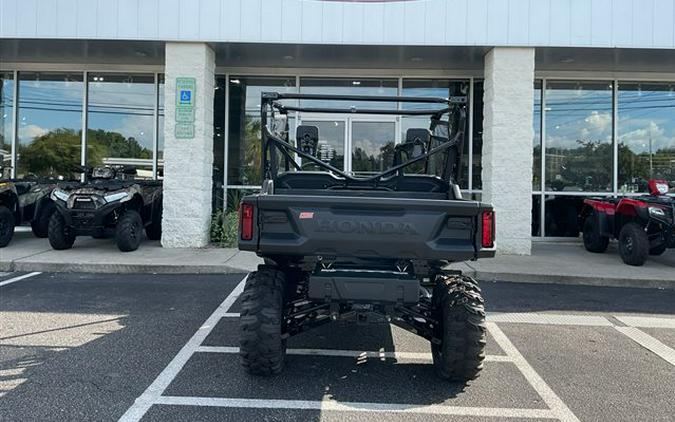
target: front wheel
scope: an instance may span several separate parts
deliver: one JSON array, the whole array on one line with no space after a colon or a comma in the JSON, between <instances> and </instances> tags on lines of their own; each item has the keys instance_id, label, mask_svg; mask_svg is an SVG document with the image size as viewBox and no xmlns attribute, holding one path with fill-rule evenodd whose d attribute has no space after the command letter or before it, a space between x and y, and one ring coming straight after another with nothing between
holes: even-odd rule
<instances>
[{"instance_id":1,"label":"front wheel","mask_svg":"<svg viewBox=\"0 0 675 422\"><path fill-rule=\"evenodd\" d=\"M139 213L134 210L126 210L119 219L116 226L116 241L119 251L126 252L137 250L142 240L143 232L143 222Z\"/></svg>"},{"instance_id":2,"label":"front wheel","mask_svg":"<svg viewBox=\"0 0 675 422\"><path fill-rule=\"evenodd\" d=\"M632 222L624 225L620 231L619 240L619 250L621 257L626 264L634 266L642 266L645 262L649 253L649 240L646 232L639 224Z\"/></svg>"},{"instance_id":3,"label":"front wheel","mask_svg":"<svg viewBox=\"0 0 675 422\"><path fill-rule=\"evenodd\" d=\"M240 350L240 356L242 365L250 374L268 376L280 373L283 369L286 351L286 340L282 338L284 295L285 278L284 273L277 268L261 264L256 271L249 274L242 296L242 301L239 326Z\"/></svg>"},{"instance_id":4,"label":"front wheel","mask_svg":"<svg viewBox=\"0 0 675 422\"><path fill-rule=\"evenodd\" d=\"M8 245L13 237L15 224L14 216L12 212L8 207L4 206L0 206L0 247L4 247Z\"/></svg>"},{"instance_id":5,"label":"front wheel","mask_svg":"<svg viewBox=\"0 0 675 422\"><path fill-rule=\"evenodd\" d=\"M44 238L48 237L49 222L53 213L55 212L56 208L53 202L49 201L45 202L35 219L31 223L31 229L34 235L39 238Z\"/></svg>"},{"instance_id":6,"label":"front wheel","mask_svg":"<svg viewBox=\"0 0 675 422\"><path fill-rule=\"evenodd\" d=\"M440 345L433 342L431 346L434 366L441 377L448 380L457 381L468 381L476 378L483 367L485 356L486 334L484 302L479 287L473 279L463 276L447 276L441 275L438 279L433 291L432 300L433 313L438 324L435 328L435 337L440 341Z\"/></svg>"},{"instance_id":7,"label":"front wheel","mask_svg":"<svg viewBox=\"0 0 675 422\"><path fill-rule=\"evenodd\" d=\"M51 247L56 250L61 250L70 249L73 245L76 236L74 235L72 229L67 225L63 216L58 212L53 212L50 218L48 228L48 236Z\"/></svg>"}]
</instances>

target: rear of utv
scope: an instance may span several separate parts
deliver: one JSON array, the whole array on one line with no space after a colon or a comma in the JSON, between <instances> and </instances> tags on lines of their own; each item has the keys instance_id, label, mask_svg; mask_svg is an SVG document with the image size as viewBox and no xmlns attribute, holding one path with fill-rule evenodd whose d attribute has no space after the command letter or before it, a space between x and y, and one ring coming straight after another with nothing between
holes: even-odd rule
<instances>
[{"instance_id":1,"label":"rear of utv","mask_svg":"<svg viewBox=\"0 0 675 422\"><path fill-rule=\"evenodd\" d=\"M159 240L161 236L162 194L162 182L153 180L134 180L135 168L129 166L82 168L86 178L85 182L60 183L51 194L57 210L50 219L48 233L51 246L58 250L71 248L77 236L91 236L95 238L102 238L114 235L119 250L124 252L137 250L143 238L143 230L150 240Z\"/></svg>"},{"instance_id":2,"label":"rear of utv","mask_svg":"<svg viewBox=\"0 0 675 422\"><path fill-rule=\"evenodd\" d=\"M434 366L441 378L459 381L474 379L483 367L486 330L483 298L477 281L449 268L449 263L495 256L495 214L491 205L463 199L457 184L466 124L466 97L441 98L288 94L268 92L262 94L261 107L263 184L261 193L245 197L240 204L239 249L257 253L266 262L248 276L243 294L240 321L240 355L243 366L252 374L269 375L279 373L284 365L286 342L289 337L335 320L350 320L363 323L385 319L430 341ZM393 153L389 168L375 174L356 174L339 169L325 161L326 146L316 126L297 127L295 146L289 139L288 113L306 113L404 115L428 118L428 127L409 129L400 143L392 139ZM349 102L356 104L367 102L416 103L415 107L378 110L357 107L335 108L303 106L317 100Z\"/></svg>"}]
</instances>

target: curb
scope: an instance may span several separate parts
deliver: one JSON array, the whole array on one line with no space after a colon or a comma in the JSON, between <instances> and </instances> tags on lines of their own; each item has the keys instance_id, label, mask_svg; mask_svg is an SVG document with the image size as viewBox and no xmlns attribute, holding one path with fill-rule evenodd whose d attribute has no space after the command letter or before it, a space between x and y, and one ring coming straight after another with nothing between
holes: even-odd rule
<instances>
[{"instance_id":1,"label":"curb","mask_svg":"<svg viewBox=\"0 0 675 422\"><path fill-rule=\"evenodd\" d=\"M550 274L516 273L508 273L474 270L473 274L466 272L481 281L486 282L502 282L525 283L547 284L570 285L601 287L632 288L642 288L668 290L675 290L675 280L651 279L623 278L602 278L572 275Z\"/></svg>"}]
</instances>

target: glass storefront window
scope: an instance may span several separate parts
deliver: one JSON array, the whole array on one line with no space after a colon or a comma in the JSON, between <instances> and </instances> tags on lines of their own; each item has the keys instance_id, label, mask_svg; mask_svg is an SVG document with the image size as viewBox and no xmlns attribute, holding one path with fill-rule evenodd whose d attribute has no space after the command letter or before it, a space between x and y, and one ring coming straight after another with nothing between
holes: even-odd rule
<instances>
[{"instance_id":1,"label":"glass storefront window","mask_svg":"<svg viewBox=\"0 0 675 422\"><path fill-rule=\"evenodd\" d=\"M398 91L398 79L328 78L308 78L300 78L300 93L338 95L363 95L396 96ZM398 104L390 102L358 101L359 102L339 101L302 100L301 106L341 108L348 108L353 106L366 109L396 109Z\"/></svg>"},{"instance_id":2,"label":"glass storefront window","mask_svg":"<svg viewBox=\"0 0 675 422\"><path fill-rule=\"evenodd\" d=\"M652 178L663 179L675 184L675 96L673 84L659 83L644 83L628 82L619 84L618 97L618 187L619 193L648 192L647 181Z\"/></svg>"},{"instance_id":3,"label":"glass storefront window","mask_svg":"<svg viewBox=\"0 0 675 422\"><path fill-rule=\"evenodd\" d=\"M396 126L395 122L382 122L352 121L352 130L351 137L352 149L351 153L352 165L352 172L359 174L375 173L383 171L391 166L394 160L394 150L396 131Z\"/></svg>"},{"instance_id":4,"label":"glass storefront window","mask_svg":"<svg viewBox=\"0 0 675 422\"><path fill-rule=\"evenodd\" d=\"M433 97L468 96L469 86L469 80L426 79L404 79L402 86L402 96ZM402 116L401 127L402 132L401 139L405 140L406 133L409 128L429 128L429 119L425 117ZM467 121L467 134L463 151L461 172L460 179L460 187L463 189L468 189L468 159L470 151L468 132L468 119ZM401 103L401 108L406 109L431 109L442 108L442 105L419 103ZM408 171L423 170L422 166L415 167L413 164Z\"/></svg>"},{"instance_id":5,"label":"glass storefront window","mask_svg":"<svg viewBox=\"0 0 675 422\"><path fill-rule=\"evenodd\" d=\"M548 81L546 92L546 186L546 191L578 191L609 192L613 190L612 182L613 166L612 121L612 85L608 82L582 82Z\"/></svg>"},{"instance_id":6,"label":"glass storefront window","mask_svg":"<svg viewBox=\"0 0 675 422\"><path fill-rule=\"evenodd\" d=\"M19 117L16 176L20 178L31 177L57 177L70 178L76 176L71 173L74 166L81 164L81 137L83 92L84 86L81 74L19 72L19 91L18 106Z\"/></svg>"},{"instance_id":7,"label":"glass storefront window","mask_svg":"<svg viewBox=\"0 0 675 422\"><path fill-rule=\"evenodd\" d=\"M482 155L483 133L483 108L484 104L483 100L484 92L484 81L474 82L474 91L473 96L474 100L473 113L473 136L472 183L472 190L478 190L482 189Z\"/></svg>"},{"instance_id":8,"label":"glass storefront window","mask_svg":"<svg viewBox=\"0 0 675 422\"><path fill-rule=\"evenodd\" d=\"M0 72L0 178L5 178L10 176L11 172L11 143L14 123L13 120L13 100L15 85L13 78L13 73L9 72Z\"/></svg>"},{"instance_id":9,"label":"glass storefront window","mask_svg":"<svg viewBox=\"0 0 675 422\"><path fill-rule=\"evenodd\" d=\"M164 96L165 82L165 74L158 74L158 121L157 126L158 130L157 157L158 161L157 166L158 178L163 178L163 155L165 139L164 136L164 120L165 113L164 108L165 94Z\"/></svg>"},{"instance_id":10,"label":"glass storefront window","mask_svg":"<svg viewBox=\"0 0 675 422\"><path fill-rule=\"evenodd\" d=\"M136 165L139 178L152 178L153 136L155 128L154 118L155 96L154 75L136 74L108 74L90 73L89 78L89 90L87 148L87 165L114 164Z\"/></svg>"},{"instance_id":11,"label":"glass storefront window","mask_svg":"<svg viewBox=\"0 0 675 422\"><path fill-rule=\"evenodd\" d=\"M238 185L255 186L261 184L261 169L260 100L262 91L296 92L294 77L253 77L231 76L229 83L229 116L228 159L228 185Z\"/></svg>"},{"instance_id":12,"label":"glass storefront window","mask_svg":"<svg viewBox=\"0 0 675 422\"><path fill-rule=\"evenodd\" d=\"M225 200L224 196L225 192L224 187L224 171L225 123L226 77L217 77L214 89L214 113L213 152L213 169L212 173L213 187L213 192L212 196L213 202L212 206L213 210L222 209Z\"/></svg>"},{"instance_id":13,"label":"glass storefront window","mask_svg":"<svg viewBox=\"0 0 675 422\"><path fill-rule=\"evenodd\" d=\"M542 99L542 85L541 81L535 81L534 88L534 99L533 122L533 129L534 133L533 144L533 191L541 191L541 146L542 144L541 139Z\"/></svg>"}]
</instances>

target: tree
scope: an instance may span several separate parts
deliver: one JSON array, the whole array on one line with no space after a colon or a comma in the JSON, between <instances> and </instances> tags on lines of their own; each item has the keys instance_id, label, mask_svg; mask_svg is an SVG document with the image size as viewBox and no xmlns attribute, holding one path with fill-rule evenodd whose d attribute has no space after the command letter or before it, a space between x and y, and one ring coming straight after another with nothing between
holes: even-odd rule
<instances>
[{"instance_id":1,"label":"tree","mask_svg":"<svg viewBox=\"0 0 675 422\"><path fill-rule=\"evenodd\" d=\"M114 157L133 158L148 159L152 158L152 151L144 147L133 137L126 138L121 134L117 132L111 132L100 129L95 130L91 129L87 131L88 139L88 144L99 144L106 149L105 157Z\"/></svg>"},{"instance_id":2,"label":"tree","mask_svg":"<svg viewBox=\"0 0 675 422\"><path fill-rule=\"evenodd\" d=\"M31 173L37 176L63 176L67 178L71 176L75 166L80 164L81 154L81 132L70 129L60 128L51 131L43 135L34 138L30 144L25 146L20 145L18 153L19 157L19 165L18 172L21 174Z\"/></svg>"}]
</instances>

